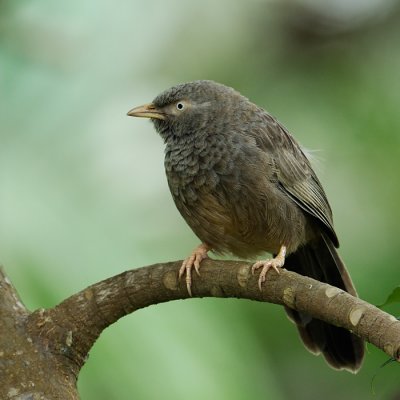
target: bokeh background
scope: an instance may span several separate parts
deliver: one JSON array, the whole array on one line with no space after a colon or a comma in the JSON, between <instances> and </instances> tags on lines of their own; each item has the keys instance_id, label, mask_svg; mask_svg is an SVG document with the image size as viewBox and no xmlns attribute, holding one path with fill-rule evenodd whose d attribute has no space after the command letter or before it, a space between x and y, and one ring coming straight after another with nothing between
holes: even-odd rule
<instances>
[{"instance_id":1,"label":"bokeh background","mask_svg":"<svg viewBox=\"0 0 400 400\"><path fill-rule=\"evenodd\" d=\"M159 92L176 83L197 79L213 79L234 87L279 118L305 147L315 150L316 166L334 210L336 228L341 241L341 251L361 297L377 305L399 284L400 156L400 6L393 0L198 1L101 1L1 0L0 5L0 259L29 308L50 307L87 285L131 268L185 257L198 242L173 205L163 171L163 144L148 121L128 118L125 113L132 107L152 100ZM241 300L195 299L154 306L130 315L105 331L94 347L79 379L80 392L84 400L165 399L393 399L399 394L398 364L378 369L388 357L369 345L365 363L358 376L331 370L321 357L314 357L303 348L295 330L280 307ZM374 393L370 383L376 371ZM388 311L400 314L396 305Z\"/></svg>"}]
</instances>

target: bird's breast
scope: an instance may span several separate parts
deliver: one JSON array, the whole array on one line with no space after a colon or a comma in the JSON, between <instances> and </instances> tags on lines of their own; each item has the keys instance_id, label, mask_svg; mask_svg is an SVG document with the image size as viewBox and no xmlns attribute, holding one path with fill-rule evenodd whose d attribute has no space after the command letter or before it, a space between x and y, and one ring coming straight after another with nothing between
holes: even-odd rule
<instances>
[{"instance_id":1,"label":"bird's breast","mask_svg":"<svg viewBox=\"0 0 400 400\"><path fill-rule=\"evenodd\" d=\"M195 140L179 143L172 145L167 145L165 155L165 168L168 181L173 196L179 196L184 198L188 201L196 201L196 192L210 192L217 187L220 181L220 177L231 174L234 168L234 162L235 152L231 145L217 135L211 137L201 137Z\"/></svg>"},{"instance_id":2,"label":"bird's breast","mask_svg":"<svg viewBox=\"0 0 400 400\"><path fill-rule=\"evenodd\" d=\"M252 143L240 143L218 140L206 140L200 141L184 146L166 146L165 167L169 186L177 208L196 235L216 251L223 253L229 252L242 257L250 257L265 251L276 252L282 244L292 247L297 247L303 221L297 207L280 192L272 178L272 172L265 154L252 147ZM292 224L289 230L287 223Z\"/></svg>"}]
</instances>

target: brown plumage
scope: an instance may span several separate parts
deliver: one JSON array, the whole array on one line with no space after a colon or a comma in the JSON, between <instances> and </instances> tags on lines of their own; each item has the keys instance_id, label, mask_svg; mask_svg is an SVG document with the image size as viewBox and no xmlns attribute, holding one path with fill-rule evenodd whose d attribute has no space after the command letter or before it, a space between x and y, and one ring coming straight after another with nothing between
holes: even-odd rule
<instances>
[{"instance_id":1,"label":"brown plumage","mask_svg":"<svg viewBox=\"0 0 400 400\"><path fill-rule=\"evenodd\" d=\"M211 81L196 81L175 86L156 97L152 103L132 109L127 115L150 118L166 144L165 157L165 167L169 186L177 208L202 243L183 264L179 275L186 273L189 293L191 284L191 268L199 269L201 260L205 258L208 250L220 253L231 253L242 258L253 258L267 252L277 255L274 259L256 263L252 270L262 267L259 281L260 289L269 268L277 268L285 264L286 268L336 286L355 295L355 289L343 263L337 254L338 240L333 227L332 213L324 191L307 158L295 140L276 119L231 88ZM315 353L322 352L330 365L339 369L358 370L363 359L364 346L362 340L343 329L330 325L288 308L287 314L297 325L301 336L307 348Z\"/></svg>"}]
</instances>

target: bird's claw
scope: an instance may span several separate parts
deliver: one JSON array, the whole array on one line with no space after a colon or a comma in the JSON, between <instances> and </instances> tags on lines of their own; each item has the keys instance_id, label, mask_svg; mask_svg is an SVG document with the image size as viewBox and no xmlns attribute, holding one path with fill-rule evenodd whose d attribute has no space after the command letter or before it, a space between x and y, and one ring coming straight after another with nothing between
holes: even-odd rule
<instances>
[{"instance_id":1,"label":"bird's claw","mask_svg":"<svg viewBox=\"0 0 400 400\"><path fill-rule=\"evenodd\" d=\"M259 277L258 282L258 286L261 292L262 290L262 285L266 280L266 275L268 271L272 268L279 274L280 272L280 268L282 268L285 262L286 248L285 246L282 246L277 256L271 259L258 261L254 263L251 269L253 276L258 268L262 268Z\"/></svg>"},{"instance_id":2,"label":"bird's claw","mask_svg":"<svg viewBox=\"0 0 400 400\"><path fill-rule=\"evenodd\" d=\"M191 289L192 281L192 269L194 268L198 276L200 276L200 265L201 261L208 257L207 253L209 249L205 244L201 244L193 250L192 254L187 258L183 262L181 267L179 271L179 280L185 273L186 275L185 279L188 292L191 297L192 295Z\"/></svg>"}]
</instances>

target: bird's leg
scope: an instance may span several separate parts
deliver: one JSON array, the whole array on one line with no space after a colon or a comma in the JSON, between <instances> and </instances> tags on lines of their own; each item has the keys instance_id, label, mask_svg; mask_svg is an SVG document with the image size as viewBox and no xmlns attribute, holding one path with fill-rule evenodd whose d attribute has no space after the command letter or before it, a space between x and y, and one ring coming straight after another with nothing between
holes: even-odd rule
<instances>
[{"instance_id":1,"label":"bird's leg","mask_svg":"<svg viewBox=\"0 0 400 400\"><path fill-rule=\"evenodd\" d=\"M283 267L285 261L286 251L286 246L282 245L278 254L274 258L266 260L257 261L252 267L253 276L256 270L262 267L258 281L258 285L261 292L262 286L266 279L266 275L270 268L272 268L278 273L280 273L279 268Z\"/></svg>"},{"instance_id":2,"label":"bird's leg","mask_svg":"<svg viewBox=\"0 0 400 400\"><path fill-rule=\"evenodd\" d=\"M191 287L192 280L191 273L192 269L194 268L197 274L200 276L200 271L199 273L200 265L201 261L208 257L207 253L210 249L209 246L204 243L202 243L194 249L189 257L184 260L181 267L179 271L179 280L186 272L186 283L188 292L190 296L192 296Z\"/></svg>"}]
</instances>

